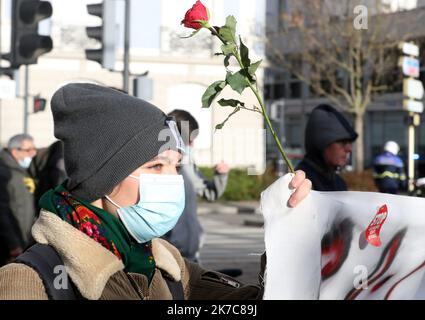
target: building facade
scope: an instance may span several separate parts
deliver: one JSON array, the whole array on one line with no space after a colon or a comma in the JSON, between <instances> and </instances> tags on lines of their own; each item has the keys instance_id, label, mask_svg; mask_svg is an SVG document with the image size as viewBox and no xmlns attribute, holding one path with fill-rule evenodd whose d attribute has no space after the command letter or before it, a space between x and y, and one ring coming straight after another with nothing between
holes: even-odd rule
<instances>
[{"instance_id":1,"label":"building facade","mask_svg":"<svg viewBox=\"0 0 425 320\"><path fill-rule=\"evenodd\" d=\"M265 98L269 106L277 102L284 108L284 123L283 127L286 146L290 149L295 150L295 154L302 154L304 145L304 130L309 114L314 107L321 103L330 103L327 99L316 96L307 84L291 74L280 66L270 65L265 72ZM373 159L382 149L385 142L389 140L397 141L401 148L401 155L405 160L407 156L407 111L403 111L403 98L401 81L389 91L375 95L367 109L364 120L364 164L366 168L371 166ZM386 12L394 17L398 15L403 20L409 21L409 17L423 15L425 10L425 1L416 1L389 0L382 3L386 5ZM285 13L291 12L291 7L295 4L290 0L284 0L278 1L268 0L267 15L271 24L269 30L278 29L281 22L279 17ZM424 118L416 131L416 147L420 174L425 174L423 162L425 163L425 131ZM421 54L420 61L421 65L420 80L425 81L425 58L423 40L425 33L425 27L422 22L408 26L415 29L415 38L421 46ZM394 79L400 80L402 73L395 60L393 67ZM325 0L328 5L333 5L337 14L340 1ZM401 22L400 39L404 39L404 35L410 32ZM268 150L273 150L273 144L268 136ZM356 1L367 5L377 1ZM267 153L272 157L277 154L274 150ZM275 122L281 121L281 112ZM392 82L393 78L388 78L388 82ZM347 117L352 117L347 113Z\"/></svg>"},{"instance_id":2,"label":"building facade","mask_svg":"<svg viewBox=\"0 0 425 320\"><path fill-rule=\"evenodd\" d=\"M201 96L212 82L224 79L226 72L221 58L213 54L219 51L220 46L207 31L203 30L195 38L181 39L193 32L180 25L186 11L194 4L194 0L162 0L158 1L142 0L131 0L130 72L133 78L146 72L153 84L152 94L149 101L167 112L177 108L187 110L193 114L200 124L200 134L195 143L195 156L199 164L210 166L223 160L234 167L246 167L261 171L265 163L265 138L262 115L246 112L241 112L230 120L222 130L215 131L215 125L223 121L232 110L215 104L209 109L201 109ZM97 83L118 88L122 88L123 50L123 20L124 12L123 1L116 2L117 59L114 71L103 70L99 64L85 59L84 49L94 48L97 44L86 36L84 27L99 25L101 20L87 14L86 4L101 2L94 0L76 0L70 1L52 0L53 12L52 19L39 27L52 36L54 44L53 51L39 58L38 64L29 66L31 97L38 94L48 99L48 105L45 111L29 115L29 133L34 136L37 146L46 146L54 141L52 116L50 110L49 99L58 88L67 83L76 81ZM238 22L238 31L251 51L253 58L262 58L264 54L262 43L263 29L256 26L265 24L265 0L237 0L233 1L217 0L207 0L202 2L209 8L214 25L223 25L227 15L233 14ZM1 101L0 120L0 140L3 145L12 135L22 132L24 115L23 108L23 87L24 67L20 67L19 98ZM7 52L10 39L10 0L3 0L2 13L2 53ZM241 98L248 103L255 103L255 97L246 90ZM234 97L234 93L224 90L223 97L230 98ZM258 71L259 81L262 82L262 68ZM30 99L30 113L33 105Z\"/></svg>"}]
</instances>

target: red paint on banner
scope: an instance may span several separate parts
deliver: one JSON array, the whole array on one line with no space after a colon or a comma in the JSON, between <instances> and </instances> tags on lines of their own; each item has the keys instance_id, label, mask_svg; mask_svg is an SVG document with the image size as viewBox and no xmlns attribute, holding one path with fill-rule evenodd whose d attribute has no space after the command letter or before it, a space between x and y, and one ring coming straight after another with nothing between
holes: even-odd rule
<instances>
[{"instance_id":1,"label":"red paint on banner","mask_svg":"<svg viewBox=\"0 0 425 320\"><path fill-rule=\"evenodd\" d=\"M365 232L365 236L368 243L376 247L380 247L382 243L380 237L380 232L383 225L386 219L388 214L388 210L386 205L382 205L379 209L371 223L369 225Z\"/></svg>"}]
</instances>

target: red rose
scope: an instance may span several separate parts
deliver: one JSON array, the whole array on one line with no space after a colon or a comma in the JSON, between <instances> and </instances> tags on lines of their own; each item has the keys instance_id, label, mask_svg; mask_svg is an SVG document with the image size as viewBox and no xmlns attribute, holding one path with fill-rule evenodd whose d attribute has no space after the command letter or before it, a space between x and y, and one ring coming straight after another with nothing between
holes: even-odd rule
<instances>
[{"instance_id":1,"label":"red rose","mask_svg":"<svg viewBox=\"0 0 425 320\"><path fill-rule=\"evenodd\" d=\"M193 6L193 7L186 12L184 20L182 20L181 24L184 24L185 27L192 28L196 30L202 28L201 24L198 22L194 22L197 20L202 20L208 22L209 19L206 7L202 4L200 0L198 0Z\"/></svg>"}]
</instances>

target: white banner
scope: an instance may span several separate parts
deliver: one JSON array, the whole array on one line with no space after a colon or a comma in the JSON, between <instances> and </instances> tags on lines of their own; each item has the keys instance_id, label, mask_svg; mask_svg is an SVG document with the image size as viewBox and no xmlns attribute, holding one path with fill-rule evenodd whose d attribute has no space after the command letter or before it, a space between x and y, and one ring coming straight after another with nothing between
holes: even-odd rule
<instances>
[{"instance_id":1,"label":"white banner","mask_svg":"<svg viewBox=\"0 0 425 320\"><path fill-rule=\"evenodd\" d=\"M287 187L292 178L289 174L277 181L262 193L261 204L265 225L265 243L267 258L264 299L410 299L414 298L421 283L425 268L425 199L376 193L360 192L313 192L294 209L286 207L286 202L291 192Z\"/></svg>"}]
</instances>

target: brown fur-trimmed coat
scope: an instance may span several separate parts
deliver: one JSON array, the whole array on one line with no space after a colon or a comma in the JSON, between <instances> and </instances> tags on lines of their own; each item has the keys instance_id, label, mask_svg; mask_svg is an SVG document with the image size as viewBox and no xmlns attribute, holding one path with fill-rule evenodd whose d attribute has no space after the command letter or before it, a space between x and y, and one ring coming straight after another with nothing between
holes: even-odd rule
<instances>
[{"instance_id":1,"label":"brown fur-trimmed coat","mask_svg":"<svg viewBox=\"0 0 425 320\"><path fill-rule=\"evenodd\" d=\"M171 293L164 278L182 282L185 299L262 299L262 288L257 285L242 285L236 280L216 272L204 270L196 264L184 260L176 248L164 240L156 239L152 240L152 249L156 264L156 270L149 286L147 276L139 274L124 272L124 265L114 254L54 214L47 211L42 210L38 219L32 229L33 238L39 243L52 245L61 257L67 273L84 298L93 300L100 299L110 300L119 299L148 299L153 300L172 299ZM12 263L0 269L0 299L18 300L25 299L48 299L45 288L37 272L25 264Z\"/></svg>"}]
</instances>

